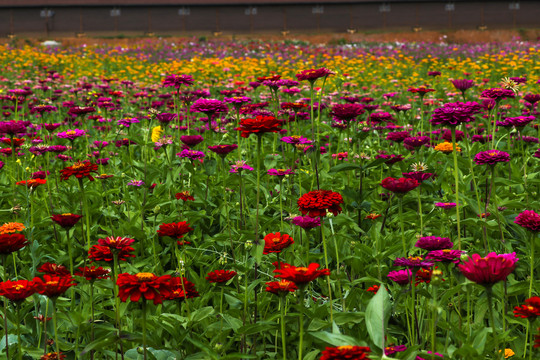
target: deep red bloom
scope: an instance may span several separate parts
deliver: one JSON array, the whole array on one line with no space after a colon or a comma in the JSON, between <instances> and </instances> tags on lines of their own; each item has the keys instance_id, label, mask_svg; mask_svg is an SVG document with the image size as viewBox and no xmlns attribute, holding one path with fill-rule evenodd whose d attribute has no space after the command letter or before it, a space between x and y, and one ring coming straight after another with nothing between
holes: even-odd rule
<instances>
[{"instance_id":1,"label":"deep red bloom","mask_svg":"<svg viewBox=\"0 0 540 360\"><path fill-rule=\"evenodd\" d=\"M372 292L374 294L376 294L378 291L380 287L379 285L374 285L370 287L365 291Z\"/></svg>"},{"instance_id":2,"label":"deep red bloom","mask_svg":"<svg viewBox=\"0 0 540 360\"><path fill-rule=\"evenodd\" d=\"M81 267L77 268L80 269L74 273L74 275L82 277L89 281L94 281L98 279L105 279L110 278L110 274L111 270L110 269L106 269L102 267L98 267L92 266L90 267L86 266L88 267Z\"/></svg>"},{"instance_id":3,"label":"deep red bloom","mask_svg":"<svg viewBox=\"0 0 540 360\"><path fill-rule=\"evenodd\" d=\"M160 237L166 236L178 239L182 238L185 234L194 229L189 226L190 224L184 221L177 223L161 224L157 232Z\"/></svg>"},{"instance_id":4,"label":"deep red bloom","mask_svg":"<svg viewBox=\"0 0 540 360\"><path fill-rule=\"evenodd\" d=\"M421 184L415 179L407 178L396 178L388 177L383 179L381 183L382 187L395 193L404 194L414 189Z\"/></svg>"},{"instance_id":5,"label":"deep red bloom","mask_svg":"<svg viewBox=\"0 0 540 360\"><path fill-rule=\"evenodd\" d=\"M343 210L340 206L343 202L343 198L339 193L328 190L314 190L316 191L311 191L301 196L297 202L298 207L302 214L311 217L326 216L328 210L330 212L337 216Z\"/></svg>"},{"instance_id":6,"label":"deep red bloom","mask_svg":"<svg viewBox=\"0 0 540 360\"><path fill-rule=\"evenodd\" d=\"M65 266L48 262L47 262L38 268L38 272L39 272L51 275L55 275L59 276L70 275L70 271Z\"/></svg>"},{"instance_id":7,"label":"deep red bloom","mask_svg":"<svg viewBox=\"0 0 540 360\"><path fill-rule=\"evenodd\" d=\"M299 73L295 75L299 81L307 80L311 82L312 82L320 78L335 74L335 73L328 69L323 67L324 68L303 70Z\"/></svg>"},{"instance_id":8,"label":"deep red bloom","mask_svg":"<svg viewBox=\"0 0 540 360\"><path fill-rule=\"evenodd\" d=\"M539 214L532 210L525 210L517 216L514 222L515 223L533 232L540 232L540 214Z\"/></svg>"},{"instance_id":9,"label":"deep red bloom","mask_svg":"<svg viewBox=\"0 0 540 360\"><path fill-rule=\"evenodd\" d=\"M360 104L353 103L351 104L337 104L332 107L330 114L337 119L345 121L349 121L357 117L365 112L364 106Z\"/></svg>"},{"instance_id":10,"label":"deep red bloom","mask_svg":"<svg viewBox=\"0 0 540 360\"><path fill-rule=\"evenodd\" d=\"M66 357L66 355L65 355L60 352L51 352L53 353L48 353L41 356L40 359L41 360L64 360Z\"/></svg>"},{"instance_id":11,"label":"deep red bloom","mask_svg":"<svg viewBox=\"0 0 540 360\"><path fill-rule=\"evenodd\" d=\"M414 93L418 93L422 98L426 94L430 92L434 92L436 90L428 87L429 86L423 85L417 88L409 87L407 91Z\"/></svg>"},{"instance_id":12,"label":"deep red bloom","mask_svg":"<svg viewBox=\"0 0 540 360\"><path fill-rule=\"evenodd\" d=\"M514 253L508 254L497 254L493 252L484 257L474 253L471 258L458 266L460 270L466 278L481 285L489 286L498 282L506 279L509 274L513 272L517 264L518 259Z\"/></svg>"},{"instance_id":13,"label":"deep red bloom","mask_svg":"<svg viewBox=\"0 0 540 360\"><path fill-rule=\"evenodd\" d=\"M293 266L283 267L279 269L275 269L273 272L278 274L274 277L280 278L291 281L298 285L304 285L312 281L321 276L329 276L330 274L329 269L325 269L317 270L320 265L316 263L312 263L307 267L297 267Z\"/></svg>"},{"instance_id":14,"label":"deep red bloom","mask_svg":"<svg viewBox=\"0 0 540 360\"><path fill-rule=\"evenodd\" d=\"M200 296L193 283L188 280L184 277L171 277L169 284L169 289L170 291L166 296L162 296L167 300L177 300L181 301L187 298L192 298Z\"/></svg>"},{"instance_id":15,"label":"deep red bloom","mask_svg":"<svg viewBox=\"0 0 540 360\"><path fill-rule=\"evenodd\" d=\"M234 277L238 273L234 271L224 270L215 270L215 271L208 273L206 279L207 280L211 283L223 283L228 281Z\"/></svg>"},{"instance_id":16,"label":"deep red bloom","mask_svg":"<svg viewBox=\"0 0 540 360\"><path fill-rule=\"evenodd\" d=\"M46 184L47 180L45 179L32 179L28 180L25 180L17 182L16 181L16 185L25 185L29 188L35 188L41 185Z\"/></svg>"},{"instance_id":17,"label":"deep red bloom","mask_svg":"<svg viewBox=\"0 0 540 360\"><path fill-rule=\"evenodd\" d=\"M38 288L37 292L50 298L53 297L57 297L63 294L71 287L76 285L74 278L70 275L64 275L62 276L46 274L43 275L43 279L36 277L33 281L37 284Z\"/></svg>"},{"instance_id":18,"label":"deep red bloom","mask_svg":"<svg viewBox=\"0 0 540 360\"><path fill-rule=\"evenodd\" d=\"M91 261L96 261L113 262L114 258L113 259L113 254L111 250L108 246L94 245L89 249L89 256L88 256ZM134 252L134 248L130 246L123 247L118 253L118 260L122 261L126 261L130 257L134 257L136 256L130 252Z\"/></svg>"},{"instance_id":19,"label":"deep red bloom","mask_svg":"<svg viewBox=\"0 0 540 360\"><path fill-rule=\"evenodd\" d=\"M68 229L74 226L82 217L82 215L78 215L69 213L64 213L66 214L59 214L51 216L52 220L63 228Z\"/></svg>"},{"instance_id":20,"label":"deep red bloom","mask_svg":"<svg viewBox=\"0 0 540 360\"><path fill-rule=\"evenodd\" d=\"M265 133L270 132L276 133L281 130L281 122L273 116L266 116L260 115L255 118L240 119L240 126L235 130L241 131L241 137L248 138L250 134L254 134L261 135Z\"/></svg>"},{"instance_id":21,"label":"deep red bloom","mask_svg":"<svg viewBox=\"0 0 540 360\"><path fill-rule=\"evenodd\" d=\"M184 191L175 194L175 198L178 200L189 201L193 201L195 200L193 196L190 195L189 191Z\"/></svg>"},{"instance_id":22,"label":"deep red bloom","mask_svg":"<svg viewBox=\"0 0 540 360\"><path fill-rule=\"evenodd\" d=\"M513 312L515 317L528 318L535 318L540 315L540 297L535 296L525 300L525 305L517 306L515 307Z\"/></svg>"},{"instance_id":23,"label":"deep red bloom","mask_svg":"<svg viewBox=\"0 0 540 360\"><path fill-rule=\"evenodd\" d=\"M267 282L266 283L267 286L265 290L272 293L279 295L286 294L289 292L293 292L298 289L298 288L294 282L283 279L279 281Z\"/></svg>"},{"instance_id":24,"label":"deep red bloom","mask_svg":"<svg viewBox=\"0 0 540 360\"><path fill-rule=\"evenodd\" d=\"M122 302L126 302L129 297L132 302L138 302L142 295L147 300L153 300L153 304L161 304L164 296L167 296L170 292L170 287L169 282L172 276L168 275L161 276L159 277L152 273L138 273L134 275L126 273L118 274L117 284L119 288L119 292L118 296Z\"/></svg>"},{"instance_id":25,"label":"deep red bloom","mask_svg":"<svg viewBox=\"0 0 540 360\"><path fill-rule=\"evenodd\" d=\"M184 135L180 137L181 142L185 144L191 148L202 142L204 139L202 136L198 135Z\"/></svg>"},{"instance_id":26,"label":"deep red bloom","mask_svg":"<svg viewBox=\"0 0 540 360\"><path fill-rule=\"evenodd\" d=\"M225 156L229 153L233 151L238 148L238 145L234 144L230 145L222 144L224 145L208 146L209 150L221 156Z\"/></svg>"},{"instance_id":27,"label":"deep red bloom","mask_svg":"<svg viewBox=\"0 0 540 360\"><path fill-rule=\"evenodd\" d=\"M28 244L28 241L23 234L17 233L11 234L0 234L0 255L4 255L11 254L12 252L20 250Z\"/></svg>"},{"instance_id":28,"label":"deep red bloom","mask_svg":"<svg viewBox=\"0 0 540 360\"><path fill-rule=\"evenodd\" d=\"M294 243L293 238L286 234L282 234L279 232L267 234L264 238L265 243L264 247L263 254L276 253L280 253L284 249Z\"/></svg>"},{"instance_id":29,"label":"deep red bloom","mask_svg":"<svg viewBox=\"0 0 540 360\"><path fill-rule=\"evenodd\" d=\"M356 346L346 345L348 346L328 347L322 352L321 360L367 360L371 348L367 347Z\"/></svg>"},{"instance_id":30,"label":"deep red bloom","mask_svg":"<svg viewBox=\"0 0 540 360\"><path fill-rule=\"evenodd\" d=\"M135 241L136 240L130 238L117 236L118 237L114 237L110 236L111 237L107 237L104 239L98 239L98 244L102 246L105 246L111 249L111 251L120 251L126 248L129 248Z\"/></svg>"},{"instance_id":31,"label":"deep red bloom","mask_svg":"<svg viewBox=\"0 0 540 360\"><path fill-rule=\"evenodd\" d=\"M11 281L7 280L9 281L0 282L0 296L3 296L14 302L19 302L24 300L28 297L34 294L37 290L37 286L35 282L26 280Z\"/></svg>"},{"instance_id":32,"label":"deep red bloom","mask_svg":"<svg viewBox=\"0 0 540 360\"><path fill-rule=\"evenodd\" d=\"M61 180L68 180L71 176L75 176L78 179L86 177L91 181L95 181L91 174L92 173L97 173L98 165L92 163L88 160L86 160L81 162L77 162L73 165L60 170L61 174Z\"/></svg>"}]
</instances>

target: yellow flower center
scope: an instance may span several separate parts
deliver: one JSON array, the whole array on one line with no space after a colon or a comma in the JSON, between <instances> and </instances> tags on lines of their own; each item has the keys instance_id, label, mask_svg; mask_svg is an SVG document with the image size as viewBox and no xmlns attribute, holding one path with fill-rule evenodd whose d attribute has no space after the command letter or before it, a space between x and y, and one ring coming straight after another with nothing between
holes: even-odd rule
<instances>
[{"instance_id":1,"label":"yellow flower center","mask_svg":"<svg viewBox=\"0 0 540 360\"><path fill-rule=\"evenodd\" d=\"M75 163L72 167L73 170L77 170L85 167L85 163L79 161Z\"/></svg>"},{"instance_id":2,"label":"yellow flower center","mask_svg":"<svg viewBox=\"0 0 540 360\"><path fill-rule=\"evenodd\" d=\"M74 135L77 133L73 130L70 130L66 132L66 135Z\"/></svg>"},{"instance_id":3,"label":"yellow flower center","mask_svg":"<svg viewBox=\"0 0 540 360\"><path fill-rule=\"evenodd\" d=\"M340 346L339 345L338 350L352 350L353 348L353 346L349 345L345 345L347 346Z\"/></svg>"},{"instance_id":4,"label":"yellow flower center","mask_svg":"<svg viewBox=\"0 0 540 360\"><path fill-rule=\"evenodd\" d=\"M47 281L46 284L48 286L57 286L59 283L59 281Z\"/></svg>"},{"instance_id":5,"label":"yellow flower center","mask_svg":"<svg viewBox=\"0 0 540 360\"><path fill-rule=\"evenodd\" d=\"M12 287L17 291L18 291L24 288L24 285L21 284L17 284Z\"/></svg>"},{"instance_id":6,"label":"yellow flower center","mask_svg":"<svg viewBox=\"0 0 540 360\"><path fill-rule=\"evenodd\" d=\"M64 216L71 216L74 214L68 213L64 213L60 215Z\"/></svg>"},{"instance_id":7,"label":"yellow flower center","mask_svg":"<svg viewBox=\"0 0 540 360\"><path fill-rule=\"evenodd\" d=\"M309 269L305 267L298 267L295 269L299 272L300 272L304 273L308 271Z\"/></svg>"},{"instance_id":8,"label":"yellow flower center","mask_svg":"<svg viewBox=\"0 0 540 360\"><path fill-rule=\"evenodd\" d=\"M136 276L139 282L146 282L151 280L156 276L152 273L137 273Z\"/></svg>"}]
</instances>

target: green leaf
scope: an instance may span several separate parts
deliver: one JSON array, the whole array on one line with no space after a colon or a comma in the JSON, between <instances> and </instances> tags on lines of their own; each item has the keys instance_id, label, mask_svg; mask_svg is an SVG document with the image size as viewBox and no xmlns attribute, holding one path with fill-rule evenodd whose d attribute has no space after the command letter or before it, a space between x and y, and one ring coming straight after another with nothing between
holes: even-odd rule
<instances>
[{"instance_id":1,"label":"green leaf","mask_svg":"<svg viewBox=\"0 0 540 360\"><path fill-rule=\"evenodd\" d=\"M391 305L389 301L388 293L385 287L381 286L374 297L370 301L367 306L365 314L366 318L366 326L370 337L373 342L378 348L383 349L384 347L384 337L385 331L390 315L390 311Z\"/></svg>"},{"instance_id":2,"label":"green leaf","mask_svg":"<svg viewBox=\"0 0 540 360\"><path fill-rule=\"evenodd\" d=\"M320 331L318 332L310 332L309 334L314 337L320 340L333 346L343 346L352 345L361 346L356 339L352 337L346 335L330 333L328 332Z\"/></svg>"},{"instance_id":3,"label":"green leaf","mask_svg":"<svg viewBox=\"0 0 540 360\"><path fill-rule=\"evenodd\" d=\"M214 310L212 306L208 306L202 308L195 311L191 314L191 319L189 319L195 323L198 323L212 314Z\"/></svg>"},{"instance_id":4,"label":"green leaf","mask_svg":"<svg viewBox=\"0 0 540 360\"><path fill-rule=\"evenodd\" d=\"M328 173L335 173L343 171L356 170L362 169L362 166L361 166L357 164L345 163L341 163L343 164L339 164L329 169Z\"/></svg>"}]
</instances>

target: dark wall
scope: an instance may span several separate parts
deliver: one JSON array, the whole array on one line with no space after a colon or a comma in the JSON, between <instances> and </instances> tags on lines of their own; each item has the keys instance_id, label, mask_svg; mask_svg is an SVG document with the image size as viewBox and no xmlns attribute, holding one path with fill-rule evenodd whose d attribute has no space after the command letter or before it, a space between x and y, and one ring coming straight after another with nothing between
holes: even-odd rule
<instances>
[{"instance_id":1,"label":"dark wall","mask_svg":"<svg viewBox=\"0 0 540 360\"><path fill-rule=\"evenodd\" d=\"M149 31L166 34L177 34L207 31L241 32L260 31L280 31L284 29L303 31L319 30L330 31L345 31L349 28L363 30L390 28L409 28L419 26L425 29L475 28L483 24L491 28L540 27L540 1L520 2L520 10L509 10L509 1L497 2L455 2L455 11L445 11L445 3L391 3L390 12L380 12L379 3L359 4L336 4L324 5L324 14L313 14L311 5L256 6L257 15L245 15L246 6L191 6L189 15L181 16L177 13L180 7L156 6L144 6L122 7L120 17L110 17L111 7L53 7L54 15L49 19L41 17L42 8L0 8L0 37L10 33L21 34L49 33L53 35L71 34L81 31L88 33L143 33Z\"/></svg>"}]
</instances>

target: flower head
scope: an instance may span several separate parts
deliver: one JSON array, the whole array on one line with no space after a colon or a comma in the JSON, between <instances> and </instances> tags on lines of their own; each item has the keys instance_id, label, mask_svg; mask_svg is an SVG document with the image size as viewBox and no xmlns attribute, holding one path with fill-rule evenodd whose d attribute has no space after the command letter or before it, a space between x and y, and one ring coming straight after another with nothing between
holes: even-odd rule
<instances>
[{"instance_id":1,"label":"flower head","mask_svg":"<svg viewBox=\"0 0 540 360\"><path fill-rule=\"evenodd\" d=\"M56 223L65 229L69 229L73 227L82 217L82 215L78 215L69 213L66 213L62 214L58 214L51 216L52 221Z\"/></svg>"},{"instance_id":2,"label":"flower head","mask_svg":"<svg viewBox=\"0 0 540 360\"><path fill-rule=\"evenodd\" d=\"M299 72L299 73L295 75L298 80L301 81L306 80L310 82L314 82L316 80L320 78L326 77L330 75L334 75L335 73L328 69L323 67L324 68L313 69L303 70Z\"/></svg>"},{"instance_id":3,"label":"flower head","mask_svg":"<svg viewBox=\"0 0 540 360\"><path fill-rule=\"evenodd\" d=\"M525 304L520 306L515 307L513 312L515 317L530 318L534 319L540 315L540 297L535 296L525 300Z\"/></svg>"},{"instance_id":4,"label":"flower head","mask_svg":"<svg viewBox=\"0 0 540 360\"><path fill-rule=\"evenodd\" d=\"M7 255L19 250L26 246L28 243L28 241L23 234L15 233L11 234L0 234L0 255Z\"/></svg>"},{"instance_id":5,"label":"flower head","mask_svg":"<svg viewBox=\"0 0 540 360\"><path fill-rule=\"evenodd\" d=\"M431 260L441 262L452 262L456 264L460 262L460 259L464 251L459 250L447 249L439 250L430 251L426 256L426 260Z\"/></svg>"},{"instance_id":6,"label":"flower head","mask_svg":"<svg viewBox=\"0 0 540 360\"><path fill-rule=\"evenodd\" d=\"M271 132L276 133L281 129L281 122L273 116L266 116L260 115L253 118L241 119L239 124L240 126L235 130L241 131L241 136L245 138L252 134L261 135L265 133Z\"/></svg>"},{"instance_id":7,"label":"flower head","mask_svg":"<svg viewBox=\"0 0 540 360\"><path fill-rule=\"evenodd\" d=\"M173 87L177 89L179 89L182 85L187 86L191 86L194 82L194 78L190 75L178 75L172 74L174 75L169 75L165 77L162 82L162 86L165 87Z\"/></svg>"},{"instance_id":8,"label":"flower head","mask_svg":"<svg viewBox=\"0 0 540 360\"><path fill-rule=\"evenodd\" d=\"M302 214L311 217L326 216L327 211L333 213L335 216L341 213L342 209L340 205L343 203L343 198L339 193L328 190L314 190L316 191L311 191L301 196L297 202L298 207Z\"/></svg>"},{"instance_id":9,"label":"flower head","mask_svg":"<svg viewBox=\"0 0 540 360\"><path fill-rule=\"evenodd\" d=\"M294 282L282 279L280 281L266 282L267 286L265 290L272 293L279 295L286 294L290 292L293 292L298 289L298 288Z\"/></svg>"},{"instance_id":10,"label":"flower head","mask_svg":"<svg viewBox=\"0 0 540 360\"><path fill-rule=\"evenodd\" d=\"M435 250L450 249L453 245L452 241L448 238L444 237L429 236L425 236L419 238L415 245L415 247L430 251Z\"/></svg>"},{"instance_id":11,"label":"flower head","mask_svg":"<svg viewBox=\"0 0 540 360\"><path fill-rule=\"evenodd\" d=\"M320 360L365 360L369 359L370 347L355 346L347 345L345 346L331 347L327 347L322 353Z\"/></svg>"},{"instance_id":12,"label":"flower head","mask_svg":"<svg viewBox=\"0 0 540 360\"><path fill-rule=\"evenodd\" d=\"M65 293L65 291L71 287L76 285L74 278L70 275L63 275L61 276L57 275L45 274L42 279L37 277L33 280L37 285L38 289L37 292L50 298L54 298L59 296Z\"/></svg>"},{"instance_id":13,"label":"flower head","mask_svg":"<svg viewBox=\"0 0 540 360\"><path fill-rule=\"evenodd\" d=\"M25 228L24 224L16 222L7 222L9 223L4 223L0 228L0 234L6 234L20 232L24 230Z\"/></svg>"},{"instance_id":14,"label":"flower head","mask_svg":"<svg viewBox=\"0 0 540 360\"><path fill-rule=\"evenodd\" d=\"M79 267L77 272L76 270L74 274L76 276L83 277L87 280L90 281L94 281L98 279L105 279L110 278L110 274L111 270L110 269L106 269L102 267L91 266L91 267L85 266L87 267Z\"/></svg>"},{"instance_id":15,"label":"flower head","mask_svg":"<svg viewBox=\"0 0 540 360\"><path fill-rule=\"evenodd\" d=\"M515 253L507 254L498 254L491 252L485 257L475 254L462 264L458 265L459 270L461 271L466 278L481 285L487 286L492 285L500 281L506 280L507 276L516 268L518 259Z\"/></svg>"},{"instance_id":16,"label":"flower head","mask_svg":"<svg viewBox=\"0 0 540 360\"><path fill-rule=\"evenodd\" d=\"M20 302L37 292L37 284L33 281L24 280L12 281L6 280L8 281L0 282L0 295L5 297L11 301L16 302Z\"/></svg>"},{"instance_id":17,"label":"flower head","mask_svg":"<svg viewBox=\"0 0 540 360\"><path fill-rule=\"evenodd\" d=\"M306 267L286 266L279 269L275 269L273 272L278 274L274 277L280 278L291 281L298 285L304 285L312 281L321 276L329 276L330 274L329 269L325 269L317 270L320 265L316 263L311 263Z\"/></svg>"},{"instance_id":18,"label":"flower head","mask_svg":"<svg viewBox=\"0 0 540 360\"><path fill-rule=\"evenodd\" d=\"M223 283L228 281L238 274L237 273L236 271L222 270L216 270L207 274L206 279L207 280L211 283Z\"/></svg>"},{"instance_id":19,"label":"flower head","mask_svg":"<svg viewBox=\"0 0 540 360\"><path fill-rule=\"evenodd\" d=\"M525 228L530 231L535 232L540 232L540 214L539 214L532 210L525 210L517 216L514 222L515 223Z\"/></svg>"},{"instance_id":20,"label":"flower head","mask_svg":"<svg viewBox=\"0 0 540 360\"><path fill-rule=\"evenodd\" d=\"M92 164L89 160L85 160L81 162L77 162L73 165L60 170L61 174L61 180L68 180L71 176L75 176L78 180L86 177L91 181L95 181L91 173L97 173L98 168L97 164Z\"/></svg>"},{"instance_id":21,"label":"flower head","mask_svg":"<svg viewBox=\"0 0 540 360\"><path fill-rule=\"evenodd\" d=\"M396 258L393 265L396 266L403 266L411 268L427 267L431 267L435 264L431 261L423 260L425 259L421 256L408 256L410 257L406 257Z\"/></svg>"},{"instance_id":22,"label":"flower head","mask_svg":"<svg viewBox=\"0 0 540 360\"><path fill-rule=\"evenodd\" d=\"M292 223L306 230L321 226L321 222L319 217L301 216L297 216L292 219Z\"/></svg>"},{"instance_id":23,"label":"flower head","mask_svg":"<svg viewBox=\"0 0 540 360\"><path fill-rule=\"evenodd\" d=\"M483 151L479 153L475 156L474 160L477 165L494 165L501 162L510 162L510 157L508 153L494 149L494 150Z\"/></svg>"},{"instance_id":24,"label":"flower head","mask_svg":"<svg viewBox=\"0 0 540 360\"><path fill-rule=\"evenodd\" d=\"M412 271L409 269L404 270L392 271L388 273L387 277L391 280L395 282L400 285L406 285L411 283L412 277Z\"/></svg>"},{"instance_id":25,"label":"flower head","mask_svg":"<svg viewBox=\"0 0 540 360\"><path fill-rule=\"evenodd\" d=\"M382 187L395 193L404 194L414 189L420 185L420 184L417 180L409 178L396 178L388 177L383 179L381 183Z\"/></svg>"},{"instance_id":26,"label":"flower head","mask_svg":"<svg viewBox=\"0 0 540 360\"><path fill-rule=\"evenodd\" d=\"M267 234L264 238L265 243L264 247L263 254L276 253L280 253L281 251L294 243L293 239L287 234L282 234L279 232Z\"/></svg>"},{"instance_id":27,"label":"flower head","mask_svg":"<svg viewBox=\"0 0 540 360\"><path fill-rule=\"evenodd\" d=\"M164 223L159 226L159 230L157 232L160 237L167 236L173 238L180 239L189 232L193 230L188 222L182 221L184 222L172 223Z\"/></svg>"},{"instance_id":28,"label":"flower head","mask_svg":"<svg viewBox=\"0 0 540 360\"><path fill-rule=\"evenodd\" d=\"M154 304L162 304L163 296L168 294L170 291L169 281L171 277L170 275L158 276L152 273L138 273L134 275L126 273L118 274L117 284L119 289L118 296L122 302L126 302L128 298L133 302L138 302L142 296L145 300L152 300Z\"/></svg>"},{"instance_id":29,"label":"flower head","mask_svg":"<svg viewBox=\"0 0 540 360\"><path fill-rule=\"evenodd\" d=\"M430 121L433 125L440 125L454 127L463 123L475 121L474 115L480 111L480 105L475 102L457 102L455 103L446 103L441 107L434 110L433 115Z\"/></svg>"}]
</instances>

